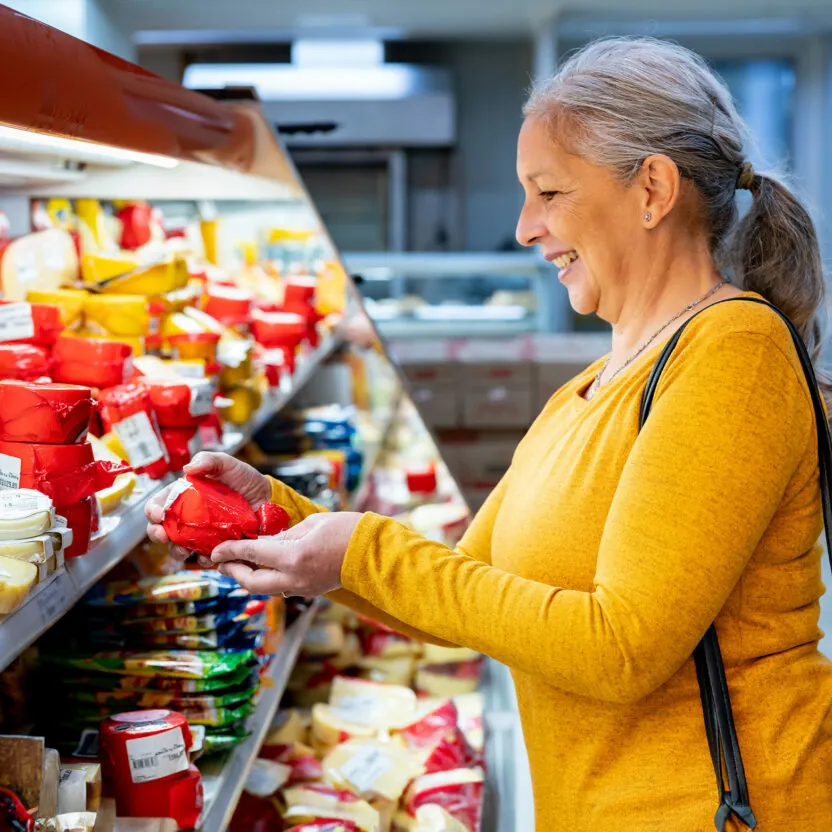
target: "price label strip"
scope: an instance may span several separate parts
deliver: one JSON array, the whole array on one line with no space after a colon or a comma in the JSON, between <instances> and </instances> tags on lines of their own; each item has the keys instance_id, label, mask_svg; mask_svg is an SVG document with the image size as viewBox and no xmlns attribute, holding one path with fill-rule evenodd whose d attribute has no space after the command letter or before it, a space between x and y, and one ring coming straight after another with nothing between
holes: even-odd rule
<instances>
[{"instance_id":1,"label":"price label strip","mask_svg":"<svg viewBox=\"0 0 832 832\"><path fill-rule=\"evenodd\" d=\"M165 456L165 451L150 421L148 414L144 412L139 412L113 425L114 430L129 457L128 461L133 468L141 468L152 464Z\"/></svg>"},{"instance_id":2,"label":"price label strip","mask_svg":"<svg viewBox=\"0 0 832 832\"><path fill-rule=\"evenodd\" d=\"M0 342L14 341L33 338L35 334L35 330L31 304L25 303L13 303L0 306Z\"/></svg>"}]
</instances>

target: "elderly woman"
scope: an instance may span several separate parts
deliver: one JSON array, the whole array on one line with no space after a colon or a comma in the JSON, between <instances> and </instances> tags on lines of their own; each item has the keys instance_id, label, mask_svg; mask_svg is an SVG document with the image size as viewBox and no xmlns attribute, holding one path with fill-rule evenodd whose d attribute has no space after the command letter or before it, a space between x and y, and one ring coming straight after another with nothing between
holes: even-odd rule
<instances>
[{"instance_id":1,"label":"elderly woman","mask_svg":"<svg viewBox=\"0 0 832 832\"><path fill-rule=\"evenodd\" d=\"M189 468L239 488L255 506L270 499L288 508L296 525L283 538L222 544L211 556L222 570L256 593L324 594L423 639L474 648L508 665L513 671L534 784L537 830L579 832L703 831L713 827L717 798L692 653L711 623L716 620L754 814L762 832L832 830L832 664L818 652L822 522L816 424L804 374L786 325L769 306L726 298L764 298L788 314L813 352L819 349L817 313L825 292L816 237L807 212L782 183L753 171L744 154L743 126L726 89L697 56L680 47L649 39L613 40L588 45L531 94L519 138L516 168L526 196L516 236L555 264L576 312L596 314L613 326L612 352L555 393L517 449L511 467L454 551L374 514L323 514L304 498L226 456L206 454ZM667 339L694 314L664 369L649 418L639 433L639 406L650 370ZM151 538L164 542L158 499L148 510ZM738 223L734 192L750 190L750 208ZM747 828L733 811L717 824L732 831Z\"/></svg>"}]
</instances>

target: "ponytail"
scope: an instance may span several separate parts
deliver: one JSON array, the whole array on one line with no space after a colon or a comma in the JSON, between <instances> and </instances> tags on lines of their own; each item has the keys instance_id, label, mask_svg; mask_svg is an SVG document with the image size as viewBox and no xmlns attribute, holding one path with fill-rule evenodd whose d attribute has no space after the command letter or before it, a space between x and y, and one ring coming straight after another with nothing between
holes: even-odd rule
<instances>
[{"instance_id":1,"label":"ponytail","mask_svg":"<svg viewBox=\"0 0 832 832\"><path fill-rule=\"evenodd\" d=\"M742 169L737 185L750 191L752 196L751 207L735 226L728 242L727 260L735 282L745 290L756 292L783 311L797 327L817 366L823 345L824 329L825 280L817 236L813 221L797 197L779 180L772 176L755 173L747 163ZM829 402L832 386L818 373L822 391Z\"/></svg>"}]
</instances>

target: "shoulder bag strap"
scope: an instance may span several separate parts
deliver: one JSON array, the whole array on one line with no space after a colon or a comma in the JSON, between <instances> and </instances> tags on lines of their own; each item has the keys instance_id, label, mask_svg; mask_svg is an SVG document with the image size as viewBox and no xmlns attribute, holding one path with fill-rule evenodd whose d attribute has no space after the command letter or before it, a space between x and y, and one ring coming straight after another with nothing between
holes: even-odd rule
<instances>
[{"instance_id":1,"label":"shoulder bag strap","mask_svg":"<svg viewBox=\"0 0 832 832\"><path fill-rule=\"evenodd\" d=\"M718 786L719 806L714 820L716 829L722 832L729 817L734 814L753 830L757 824L750 805L746 778L732 712L726 676L716 630L713 623L693 652L700 692L707 740ZM742 301L757 303L768 306L779 315L789 329L808 385L817 424L819 469L824 527L829 557L832 565L832 489L829 482L832 469L832 443L829 426L809 354L795 326L785 314L768 302L754 298L732 298L718 303ZM639 427L643 427L650 411L661 374L691 318L673 334L654 365L642 397ZM701 314L711 307L707 307L696 314Z\"/></svg>"}]
</instances>

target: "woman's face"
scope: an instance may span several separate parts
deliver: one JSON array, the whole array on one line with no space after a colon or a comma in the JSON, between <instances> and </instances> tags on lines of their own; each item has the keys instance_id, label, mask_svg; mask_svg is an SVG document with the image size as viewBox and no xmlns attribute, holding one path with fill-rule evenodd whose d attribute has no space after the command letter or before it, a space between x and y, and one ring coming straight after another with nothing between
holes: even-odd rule
<instances>
[{"instance_id":1,"label":"woman's face","mask_svg":"<svg viewBox=\"0 0 832 832\"><path fill-rule=\"evenodd\" d=\"M639 189L622 184L609 169L595 165L565 150L552 137L546 125L538 119L530 117L523 123L518 142L517 173L526 195L516 230L517 239L523 246L540 245L544 257L559 267L559 278L568 290L571 306L580 314L596 313L607 320L614 319L628 275L638 270L637 254L643 229Z\"/></svg>"}]
</instances>

